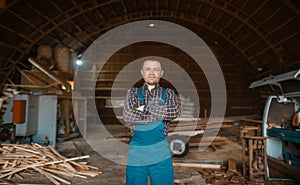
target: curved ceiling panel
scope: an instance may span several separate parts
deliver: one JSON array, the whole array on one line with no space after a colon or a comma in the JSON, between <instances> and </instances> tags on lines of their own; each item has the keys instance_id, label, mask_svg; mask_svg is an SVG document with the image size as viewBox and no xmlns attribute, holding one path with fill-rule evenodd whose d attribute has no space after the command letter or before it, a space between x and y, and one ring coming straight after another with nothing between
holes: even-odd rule
<instances>
[{"instance_id":1,"label":"curved ceiling panel","mask_svg":"<svg viewBox=\"0 0 300 185\"><path fill-rule=\"evenodd\" d=\"M201 37L218 57L219 62L229 61L236 66L232 73L244 73L248 83L252 80L271 74L276 74L299 68L300 64L300 48L299 44L300 38L300 8L299 1L291 0L234 0L230 1L214 0L100 0L45 0L41 1L33 0L6 0L6 7L0 10L0 75L1 83L6 83L7 79L13 79L18 70L30 66L26 59L35 53L37 46L45 44L55 47L64 45L79 53L83 53L92 42L105 32L117 26L137 20L152 19L165 20L179 24L193 31ZM258 73L257 68L263 68L262 72Z\"/></svg>"}]
</instances>

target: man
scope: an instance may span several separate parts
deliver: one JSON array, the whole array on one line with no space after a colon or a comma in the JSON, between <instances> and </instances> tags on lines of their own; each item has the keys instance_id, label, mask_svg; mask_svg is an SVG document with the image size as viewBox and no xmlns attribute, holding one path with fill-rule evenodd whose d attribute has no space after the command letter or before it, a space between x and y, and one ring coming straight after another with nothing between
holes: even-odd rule
<instances>
[{"instance_id":1,"label":"man","mask_svg":"<svg viewBox=\"0 0 300 185\"><path fill-rule=\"evenodd\" d=\"M126 101L123 113L125 121L131 126L132 134L128 156L128 162L126 170L126 185L147 185L148 177L150 177L151 185L174 185L174 175L171 156L166 138L170 121L176 118L179 112L179 108L174 91L168 88L166 89L159 85L160 80L164 72L162 69L161 63L155 59L148 59L144 61L141 71L142 76L144 80L144 84L138 88L132 88L127 92Z\"/></svg>"}]
</instances>

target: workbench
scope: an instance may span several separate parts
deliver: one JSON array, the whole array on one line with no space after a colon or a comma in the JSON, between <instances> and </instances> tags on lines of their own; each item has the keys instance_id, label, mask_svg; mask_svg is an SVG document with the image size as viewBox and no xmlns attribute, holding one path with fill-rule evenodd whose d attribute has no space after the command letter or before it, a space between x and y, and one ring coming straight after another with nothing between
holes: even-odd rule
<instances>
[{"instance_id":1,"label":"workbench","mask_svg":"<svg viewBox=\"0 0 300 185\"><path fill-rule=\"evenodd\" d=\"M272 129L267 129L267 132L268 136L273 137L284 140L285 141L291 142L295 143L300 144L300 131L291 130L278 128L270 128Z\"/></svg>"}]
</instances>

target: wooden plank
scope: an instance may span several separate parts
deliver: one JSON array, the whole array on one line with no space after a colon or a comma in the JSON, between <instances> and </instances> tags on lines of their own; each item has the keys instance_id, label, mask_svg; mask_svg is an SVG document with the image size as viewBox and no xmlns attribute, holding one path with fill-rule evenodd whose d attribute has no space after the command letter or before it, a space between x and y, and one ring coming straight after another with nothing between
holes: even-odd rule
<instances>
[{"instance_id":1,"label":"wooden plank","mask_svg":"<svg viewBox=\"0 0 300 185\"><path fill-rule=\"evenodd\" d=\"M210 146L215 145L213 146L224 145L228 143L225 141L223 141L215 142L214 141L210 143L206 142L202 142L201 145L201 147L206 146ZM199 147L200 142L189 142L189 146L192 147Z\"/></svg>"},{"instance_id":2,"label":"wooden plank","mask_svg":"<svg viewBox=\"0 0 300 185\"><path fill-rule=\"evenodd\" d=\"M49 175L50 174L36 167L31 167L34 169L44 175L52 182L56 185L60 185L60 184L53 176Z\"/></svg>"},{"instance_id":3,"label":"wooden plank","mask_svg":"<svg viewBox=\"0 0 300 185\"><path fill-rule=\"evenodd\" d=\"M237 172L236 164L236 160L231 158L229 159L228 160L228 164L227 173L230 172Z\"/></svg>"},{"instance_id":4,"label":"wooden plank","mask_svg":"<svg viewBox=\"0 0 300 185\"><path fill-rule=\"evenodd\" d=\"M67 176L71 177L75 177L88 178L85 176L89 176L93 177L102 173L96 170L99 168L88 165L84 163L76 163L75 160L85 159L89 157L89 155L70 158L67 158L62 155L53 148L49 147L42 146L37 144L27 145L18 145L10 144L8 145L1 145L0 147L1 151L0 162L1 167L0 172L0 179L6 178L8 180L15 176L18 178L22 179L24 178L18 174L21 172L30 173L34 170L40 173L49 179L53 184L58 185L62 183L67 184L71 184L70 182L54 174Z\"/></svg>"},{"instance_id":5,"label":"wooden plank","mask_svg":"<svg viewBox=\"0 0 300 185\"><path fill-rule=\"evenodd\" d=\"M238 176L233 175L230 179L230 181L231 183L240 184L241 178Z\"/></svg>"},{"instance_id":6,"label":"wooden plank","mask_svg":"<svg viewBox=\"0 0 300 185\"><path fill-rule=\"evenodd\" d=\"M62 178L57 176L50 173L49 174L49 175L61 182L66 184L70 184L72 183Z\"/></svg>"},{"instance_id":7,"label":"wooden plank","mask_svg":"<svg viewBox=\"0 0 300 185\"><path fill-rule=\"evenodd\" d=\"M36 167L40 165L44 165L43 164L42 162L38 162L38 163L31 165L26 165L20 168L14 170L8 173L4 174L0 176L0 179L16 173L17 173L26 169Z\"/></svg>"},{"instance_id":8,"label":"wooden plank","mask_svg":"<svg viewBox=\"0 0 300 185\"><path fill-rule=\"evenodd\" d=\"M268 166L273 168L277 170L283 174L289 177L294 179L299 182L300 182L300 170L293 167L286 163L280 161L272 157L268 156L267 158L268 162Z\"/></svg>"},{"instance_id":9,"label":"wooden plank","mask_svg":"<svg viewBox=\"0 0 300 185\"><path fill-rule=\"evenodd\" d=\"M75 175L74 174L69 172L65 172L61 170L55 169L44 167L40 168L45 171L46 171L57 174L66 176L70 177L74 177Z\"/></svg>"},{"instance_id":10,"label":"wooden plank","mask_svg":"<svg viewBox=\"0 0 300 185\"><path fill-rule=\"evenodd\" d=\"M248 166L249 164L249 179L252 180L253 180L253 169L252 165L253 157L253 141L252 139L248 139L248 149L249 161Z\"/></svg>"},{"instance_id":11,"label":"wooden plank","mask_svg":"<svg viewBox=\"0 0 300 185\"><path fill-rule=\"evenodd\" d=\"M28 149L17 146L14 146L15 149L22 150L29 153L34 154L40 155L38 154L40 153L33 150Z\"/></svg>"},{"instance_id":12,"label":"wooden plank","mask_svg":"<svg viewBox=\"0 0 300 185\"><path fill-rule=\"evenodd\" d=\"M262 120L257 120L245 118L241 118L240 120L246 122L260 124L264 123L263 122Z\"/></svg>"},{"instance_id":13,"label":"wooden plank","mask_svg":"<svg viewBox=\"0 0 300 185\"><path fill-rule=\"evenodd\" d=\"M221 169L221 164L208 163L204 162L203 163L199 162L178 162L174 161L173 164L174 167L187 167L196 168L211 169Z\"/></svg>"}]
</instances>

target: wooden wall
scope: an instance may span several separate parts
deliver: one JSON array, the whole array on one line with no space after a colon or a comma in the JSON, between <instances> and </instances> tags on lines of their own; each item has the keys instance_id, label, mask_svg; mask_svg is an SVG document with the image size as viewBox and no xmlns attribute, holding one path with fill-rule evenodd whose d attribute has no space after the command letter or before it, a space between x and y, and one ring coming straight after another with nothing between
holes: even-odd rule
<instances>
[{"instance_id":1,"label":"wooden wall","mask_svg":"<svg viewBox=\"0 0 300 185\"><path fill-rule=\"evenodd\" d=\"M107 124L113 124L120 123L116 116L122 116L122 107L116 107L108 106L106 101L110 101L113 84L114 86L113 91L119 99L125 98L126 91L128 90L128 84L133 84L138 85L142 83L140 76L140 81L132 81L136 75L140 75L140 67L123 72L127 65L142 57L153 56L157 56L166 58L178 64L183 70L192 80L197 90L200 105L199 116L202 117L210 115L211 103L211 93L209 88L209 84L203 71L195 61L185 53L177 48L161 43L148 42L146 43L137 43L126 47L120 50L111 57L105 64L98 75L95 92L95 99L99 115L103 122ZM221 67L225 80L227 91L227 101L226 116L237 116L255 114L259 114L262 106L258 93L248 88L249 84L247 82L243 73L239 70L241 66L237 67L230 57L221 52L215 55ZM182 71L175 71L168 68L165 68L165 73L171 73L175 75L181 76ZM162 79L162 85L168 87L174 88L174 84L170 83L167 79ZM82 76L80 84L84 85L90 78ZM179 79L175 83L186 83ZM192 91L194 89L186 89L187 93L191 90ZM122 71L122 77L120 77L120 71Z\"/></svg>"}]
</instances>

